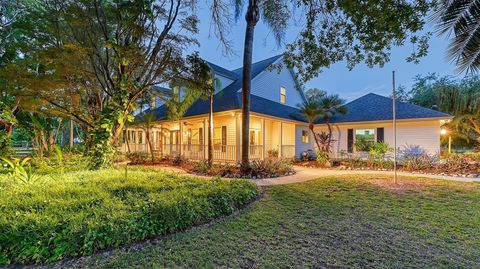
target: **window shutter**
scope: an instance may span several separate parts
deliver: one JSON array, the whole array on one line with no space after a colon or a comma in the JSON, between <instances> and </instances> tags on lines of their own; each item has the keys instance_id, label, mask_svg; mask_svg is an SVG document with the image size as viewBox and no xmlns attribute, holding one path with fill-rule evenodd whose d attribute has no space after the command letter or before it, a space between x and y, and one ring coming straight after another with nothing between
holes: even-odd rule
<instances>
[{"instance_id":1,"label":"window shutter","mask_svg":"<svg viewBox=\"0 0 480 269\"><path fill-rule=\"evenodd\" d=\"M353 151L354 138L353 135L353 129L348 129L347 136L347 151L350 153L354 152Z\"/></svg>"},{"instance_id":2,"label":"window shutter","mask_svg":"<svg viewBox=\"0 0 480 269\"><path fill-rule=\"evenodd\" d=\"M383 127L381 128L377 128L377 142L384 142L384 129Z\"/></svg>"},{"instance_id":3,"label":"window shutter","mask_svg":"<svg viewBox=\"0 0 480 269\"><path fill-rule=\"evenodd\" d=\"M222 152L226 152L227 137L226 126L222 126Z\"/></svg>"}]
</instances>

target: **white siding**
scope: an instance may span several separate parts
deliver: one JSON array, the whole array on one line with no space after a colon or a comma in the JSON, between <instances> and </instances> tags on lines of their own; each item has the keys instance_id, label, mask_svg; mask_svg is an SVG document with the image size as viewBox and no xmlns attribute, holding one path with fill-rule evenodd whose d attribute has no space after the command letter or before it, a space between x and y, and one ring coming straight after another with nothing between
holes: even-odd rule
<instances>
[{"instance_id":1,"label":"white siding","mask_svg":"<svg viewBox=\"0 0 480 269\"><path fill-rule=\"evenodd\" d=\"M401 121L397 122L397 149L401 149L408 145L413 146L419 146L424 149L430 154L439 154L440 150L440 127L441 125L439 120L419 120L417 121ZM347 151L347 133L348 129L375 129L375 139L376 137L376 128L384 128L384 140L393 148L393 127L392 123L382 122L377 123L369 123L343 124L333 125L333 136L332 151L335 156L339 156L341 150ZM315 132L327 131L326 126L315 126Z\"/></svg>"},{"instance_id":2,"label":"white siding","mask_svg":"<svg viewBox=\"0 0 480 269\"><path fill-rule=\"evenodd\" d=\"M277 69L271 71L267 70L261 73L255 77L252 81L252 89L251 94L280 103L280 88L283 87L286 89L286 105L294 107L303 102L301 94L296 88L295 80L289 70L284 66L281 69L280 74ZM241 89L238 91L241 92Z\"/></svg>"},{"instance_id":3,"label":"white siding","mask_svg":"<svg viewBox=\"0 0 480 269\"><path fill-rule=\"evenodd\" d=\"M313 149L312 138L311 133L307 126L301 125L296 125L295 128L295 146L296 144L295 150L295 154L296 158L300 158L301 153L309 149ZM309 139L309 143L303 143L302 140L302 131L307 131Z\"/></svg>"}]
</instances>

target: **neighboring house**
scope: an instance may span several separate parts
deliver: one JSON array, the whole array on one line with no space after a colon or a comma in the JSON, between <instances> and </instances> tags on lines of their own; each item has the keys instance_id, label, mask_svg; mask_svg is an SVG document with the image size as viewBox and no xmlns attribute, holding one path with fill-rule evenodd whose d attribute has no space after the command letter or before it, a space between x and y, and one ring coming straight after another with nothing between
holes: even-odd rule
<instances>
[{"instance_id":1,"label":"neighboring house","mask_svg":"<svg viewBox=\"0 0 480 269\"><path fill-rule=\"evenodd\" d=\"M276 155L288 158L299 157L302 152L313 148L314 144L305 119L299 112L297 105L305 100L304 93L296 81L293 71L285 67L278 69L268 67L283 63L280 55L252 64L251 114L249 135L251 160L262 159L270 155ZM209 104L208 100L198 99L187 111L180 121L167 120L167 108L163 103L150 110L156 117L151 129L150 140L153 153L159 156L172 155L181 155L191 159L205 159L207 155L207 135ZM241 98L242 68L231 70L209 63L214 73L214 79L220 82L214 94L214 130L213 134L214 152L214 161L235 162L240 160L241 152L241 114L242 102ZM391 117L391 99L372 94L370 94L347 104L350 110L347 115L334 117L335 127L334 155L343 150L347 151L355 137L354 133L373 132L374 139L381 140L382 131L385 142L391 143L391 124L387 122ZM398 144L417 144L433 152L439 151L440 121L450 118L447 114L399 102L398 109L399 126L398 131ZM133 126L125 130L120 151L151 151L146 139L145 129L140 126ZM317 130L322 130L325 126L320 122L316 125Z\"/></svg>"},{"instance_id":2,"label":"neighboring house","mask_svg":"<svg viewBox=\"0 0 480 269\"><path fill-rule=\"evenodd\" d=\"M387 143L392 148L394 144L393 119L392 112L393 100L389 98L375 94L370 93L346 104L348 111L346 115L337 114L331 119L333 130L332 152L335 157L341 157L342 154L355 152L354 144L356 140L361 138L372 141L382 141ZM408 103L396 101L396 118L397 147L400 151L408 147L420 147L433 156L440 153L440 136L441 126L452 117L448 114ZM326 126L321 119L315 126L315 132L328 131Z\"/></svg>"}]
</instances>

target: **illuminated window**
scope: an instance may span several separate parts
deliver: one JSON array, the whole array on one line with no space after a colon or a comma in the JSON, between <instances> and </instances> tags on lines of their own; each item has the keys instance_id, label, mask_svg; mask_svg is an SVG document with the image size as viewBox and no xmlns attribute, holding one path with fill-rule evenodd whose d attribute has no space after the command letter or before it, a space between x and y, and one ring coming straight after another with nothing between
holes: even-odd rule
<instances>
[{"instance_id":1,"label":"illuminated window","mask_svg":"<svg viewBox=\"0 0 480 269\"><path fill-rule=\"evenodd\" d=\"M302 130L302 143L309 143L309 139L308 132L307 130Z\"/></svg>"},{"instance_id":2,"label":"illuminated window","mask_svg":"<svg viewBox=\"0 0 480 269\"><path fill-rule=\"evenodd\" d=\"M213 139L214 148L217 150L220 149L224 152L226 151L226 143L227 145L226 136L226 126L221 126L223 127L218 127L214 128Z\"/></svg>"},{"instance_id":3,"label":"illuminated window","mask_svg":"<svg viewBox=\"0 0 480 269\"><path fill-rule=\"evenodd\" d=\"M142 131L138 131L138 143L141 144L143 143L143 132Z\"/></svg>"},{"instance_id":4,"label":"illuminated window","mask_svg":"<svg viewBox=\"0 0 480 269\"><path fill-rule=\"evenodd\" d=\"M282 87L280 89L280 103L285 104L286 102L286 88Z\"/></svg>"}]
</instances>

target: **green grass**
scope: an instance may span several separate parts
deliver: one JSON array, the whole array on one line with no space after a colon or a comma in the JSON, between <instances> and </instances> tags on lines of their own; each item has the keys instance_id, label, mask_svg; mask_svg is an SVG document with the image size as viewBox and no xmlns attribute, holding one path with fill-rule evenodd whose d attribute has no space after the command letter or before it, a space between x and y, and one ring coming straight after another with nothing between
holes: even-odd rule
<instances>
[{"instance_id":1,"label":"green grass","mask_svg":"<svg viewBox=\"0 0 480 269\"><path fill-rule=\"evenodd\" d=\"M0 176L0 265L9 264L51 262L67 257L91 254L95 251L156 236L184 230L189 227L232 213L237 209L247 204L257 196L258 190L253 183L243 180L205 179L184 177L152 171L139 169L130 170L126 179L124 169L111 169L98 171L67 173L63 175L53 175L40 183L30 184L14 183L4 175Z\"/></svg>"},{"instance_id":2,"label":"green grass","mask_svg":"<svg viewBox=\"0 0 480 269\"><path fill-rule=\"evenodd\" d=\"M73 266L97 268L326 268L413 268L471 268L480 265L480 188L478 184L403 178L401 186L392 186L387 178L380 176L349 177L320 179L300 184L266 187L263 197L239 215L211 225L168 236L140 249L124 249L76 262Z\"/></svg>"}]
</instances>

